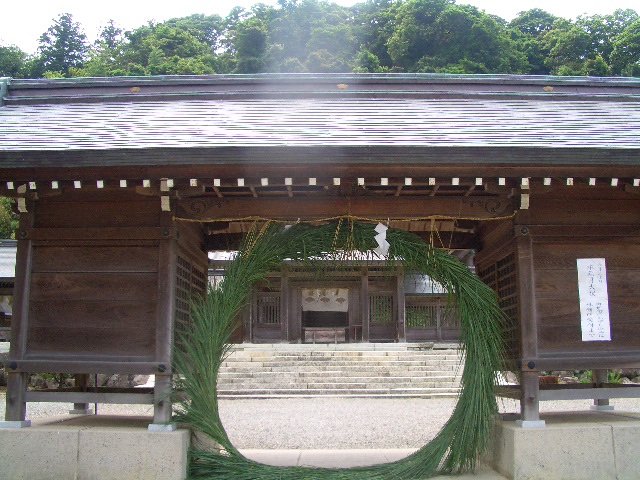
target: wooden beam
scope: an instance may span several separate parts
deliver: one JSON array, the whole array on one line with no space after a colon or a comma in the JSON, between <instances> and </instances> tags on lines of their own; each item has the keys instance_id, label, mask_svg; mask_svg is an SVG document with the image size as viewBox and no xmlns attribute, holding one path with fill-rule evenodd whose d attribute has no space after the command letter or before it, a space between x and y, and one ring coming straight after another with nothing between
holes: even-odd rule
<instances>
[{"instance_id":1,"label":"wooden beam","mask_svg":"<svg viewBox=\"0 0 640 480\"><path fill-rule=\"evenodd\" d=\"M26 402L43 402L86 403L86 404L95 403L126 404L154 404L154 399L153 394L145 391L138 393L119 393L111 392L107 393L97 392L71 392L65 391L61 392L49 391L29 391L26 395Z\"/></svg>"},{"instance_id":2,"label":"wooden beam","mask_svg":"<svg viewBox=\"0 0 640 480\"><path fill-rule=\"evenodd\" d=\"M65 356L59 355L56 359L21 360L17 361L17 365L16 372L31 373L49 372L51 371L59 373L87 373L91 374L104 372L124 374L158 374L158 362L144 361L130 361L125 358L114 357L109 360L97 360L89 356L81 356L73 355Z\"/></svg>"},{"instance_id":3,"label":"wooden beam","mask_svg":"<svg viewBox=\"0 0 640 480\"><path fill-rule=\"evenodd\" d=\"M506 197L491 197L487 196L462 198L454 197L439 198L435 197L380 197L274 198L229 198L221 199L211 196L179 200L179 216L194 219L216 221L224 219L240 219L253 216L275 219L289 220L304 219L308 220L347 215L376 219L421 218L432 216L448 216L459 218L488 219L512 214L514 209L512 200Z\"/></svg>"},{"instance_id":4,"label":"wooden beam","mask_svg":"<svg viewBox=\"0 0 640 480\"><path fill-rule=\"evenodd\" d=\"M108 227L104 228L19 228L18 235L20 239L27 239L37 241L70 240L154 240L171 238L175 238L175 229L172 227Z\"/></svg>"},{"instance_id":5,"label":"wooden beam","mask_svg":"<svg viewBox=\"0 0 640 480\"><path fill-rule=\"evenodd\" d=\"M444 147L391 147L367 146L342 148L264 147L243 148L238 147L146 149L129 149L40 152L1 152L0 157L5 160L0 168L1 182L68 180L130 179L191 178L251 177L259 169L261 176L270 178L326 176L346 178L353 177L406 177L421 178L482 177L487 178L510 177L600 177L639 178L638 158L640 149L551 148L547 149L490 147L470 148Z\"/></svg>"}]
</instances>

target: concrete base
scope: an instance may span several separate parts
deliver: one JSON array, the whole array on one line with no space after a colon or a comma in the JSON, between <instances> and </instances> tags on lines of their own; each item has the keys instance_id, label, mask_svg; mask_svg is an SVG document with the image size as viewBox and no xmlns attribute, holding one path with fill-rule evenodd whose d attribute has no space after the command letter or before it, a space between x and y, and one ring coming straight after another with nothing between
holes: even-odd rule
<instances>
[{"instance_id":1,"label":"concrete base","mask_svg":"<svg viewBox=\"0 0 640 480\"><path fill-rule=\"evenodd\" d=\"M26 420L24 421L0 421L0 428L23 428L30 427L31 425L31 420Z\"/></svg>"},{"instance_id":2,"label":"concrete base","mask_svg":"<svg viewBox=\"0 0 640 480\"><path fill-rule=\"evenodd\" d=\"M543 480L547 479L580 480L637 480L640 476L640 457L637 453L640 449L640 414L634 413L587 411L588 412L554 413L541 415L546 422L546 428L520 428L513 422L502 422L497 429L493 465L497 471L513 480Z\"/></svg>"},{"instance_id":3,"label":"concrete base","mask_svg":"<svg viewBox=\"0 0 640 480\"><path fill-rule=\"evenodd\" d=\"M41 480L54 478L58 479L151 480L180 480L186 478L187 456L190 435L188 430L177 430L173 432L150 432L146 429L151 419L144 417L101 416L57 417L34 421L32 427L27 429L0 429L0 478Z\"/></svg>"},{"instance_id":4,"label":"concrete base","mask_svg":"<svg viewBox=\"0 0 640 480\"><path fill-rule=\"evenodd\" d=\"M612 405L591 405L590 408L591 410L596 411L612 411L614 410L614 406Z\"/></svg>"},{"instance_id":5,"label":"concrete base","mask_svg":"<svg viewBox=\"0 0 640 480\"><path fill-rule=\"evenodd\" d=\"M149 424L148 429L149 432L172 432L176 430L177 429L177 425L173 423L163 424L155 424L151 423L153 424Z\"/></svg>"},{"instance_id":6,"label":"concrete base","mask_svg":"<svg viewBox=\"0 0 640 480\"><path fill-rule=\"evenodd\" d=\"M92 415L94 414L94 410L90 408L86 409L75 409L69 410L68 414L75 415Z\"/></svg>"},{"instance_id":7,"label":"concrete base","mask_svg":"<svg viewBox=\"0 0 640 480\"><path fill-rule=\"evenodd\" d=\"M546 426L546 422L543 420L537 420L533 421L529 420L529 421L517 419L515 423L517 427L526 428L543 428Z\"/></svg>"}]
</instances>

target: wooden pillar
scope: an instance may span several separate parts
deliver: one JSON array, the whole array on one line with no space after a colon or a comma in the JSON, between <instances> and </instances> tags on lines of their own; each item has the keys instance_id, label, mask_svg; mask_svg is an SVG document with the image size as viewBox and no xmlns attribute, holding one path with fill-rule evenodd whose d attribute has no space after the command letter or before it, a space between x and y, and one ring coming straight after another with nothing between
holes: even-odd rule
<instances>
[{"instance_id":1,"label":"wooden pillar","mask_svg":"<svg viewBox=\"0 0 640 480\"><path fill-rule=\"evenodd\" d=\"M604 369L595 369L592 371L593 377L593 381L596 387L602 387L602 385L608 382L608 370ZM594 403L591 407L592 410L613 410L614 407L610 405L609 399L594 399Z\"/></svg>"},{"instance_id":2,"label":"wooden pillar","mask_svg":"<svg viewBox=\"0 0 640 480\"><path fill-rule=\"evenodd\" d=\"M28 374L20 372L7 372L7 379L6 406L5 422L0 422L0 427L25 427L30 426L30 421L26 420L26 404L25 397L28 381Z\"/></svg>"},{"instance_id":3,"label":"wooden pillar","mask_svg":"<svg viewBox=\"0 0 640 480\"><path fill-rule=\"evenodd\" d=\"M539 371L521 371L521 395L520 399L521 409L521 426L528 426L531 422L531 426L535 423L540 422L539 413ZM544 423L542 420L542 426Z\"/></svg>"},{"instance_id":4,"label":"wooden pillar","mask_svg":"<svg viewBox=\"0 0 640 480\"><path fill-rule=\"evenodd\" d=\"M369 342L369 323L370 319L369 304L369 290L368 273L365 267L362 272L361 279L361 299L360 297L361 305L360 312L362 323L362 342Z\"/></svg>"},{"instance_id":5,"label":"wooden pillar","mask_svg":"<svg viewBox=\"0 0 640 480\"><path fill-rule=\"evenodd\" d=\"M537 357L537 311L535 293L535 279L532 238L529 234L529 229L524 225L515 225L515 231L516 239L515 244L516 266L520 315L521 345L521 397L520 401L521 411L521 419L518 424L524 427L539 427L544 426L544 422L539 419L539 372L535 361Z\"/></svg>"},{"instance_id":6,"label":"wooden pillar","mask_svg":"<svg viewBox=\"0 0 640 480\"><path fill-rule=\"evenodd\" d=\"M438 341L442 341L442 330L443 312L446 307L443 307L440 299L436 299L435 306L434 310L436 314L436 338Z\"/></svg>"},{"instance_id":7,"label":"wooden pillar","mask_svg":"<svg viewBox=\"0 0 640 480\"><path fill-rule=\"evenodd\" d=\"M160 240L159 251L158 284L158 314L156 328L156 357L158 373L156 375L154 390L154 417L153 424L149 426L149 430L170 430L175 429L175 425L168 425L172 415L172 405L170 397L171 387L171 376L172 354L174 339L174 325L175 307L177 244L171 212L162 212L161 225L165 239Z\"/></svg>"},{"instance_id":8,"label":"wooden pillar","mask_svg":"<svg viewBox=\"0 0 640 480\"><path fill-rule=\"evenodd\" d=\"M300 333L298 329L294 329L290 321L290 305L289 282L289 276L287 271L283 271L280 282L281 283L280 314L280 319L282 327L282 337L283 341L296 342L300 339Z\"/></svg>"},{"instance_id":9,"label":"wooden pillar","mask_svg":"<svg viewBox=\"0 0 640 480\"><path fill-rule=\"evenodd\" d=\"M7 386L5 420L10 423L2 426L27 426L31 423L26 420L26 403L25 398L28 380L28 374L20 371L20 362L24 357L26 349L26 344L29 321L31 276L32 264L32 240L27 238L27 229L34 226L34 202L27 202L28 213L21 213L20 218L20 224L17 234L18 241L17 245L14 292L14 298L11 327L11 344L7 364Z\"/></svg>"},{"instance_id":10,"label":"wooden pillar","mask_svg":"<svg viewBox=\"0 0 640 480\"><path fill-rule=\"evenodd\" d=\"M405 308L404 279L404 273L402 269L398 269L398 272L396 276L396 286L397 308L397 340L400 342L406 342Z\"/></svg>"},{"instance_id":11,"label":"wooden pillar","mask_svg":"<svg viewBox=\"0 0 640 480\"><path fill-rule=\"evenodd\" d=\"M90 409L90 405L87 403L74 403L73 409L69 411L70 414L79 415L89 415L95 412ZM77 374L74 376L75 382L75 387L80 389L80 391L86 392L89 384L89 374Z\"/></svg>"}]
</instances>

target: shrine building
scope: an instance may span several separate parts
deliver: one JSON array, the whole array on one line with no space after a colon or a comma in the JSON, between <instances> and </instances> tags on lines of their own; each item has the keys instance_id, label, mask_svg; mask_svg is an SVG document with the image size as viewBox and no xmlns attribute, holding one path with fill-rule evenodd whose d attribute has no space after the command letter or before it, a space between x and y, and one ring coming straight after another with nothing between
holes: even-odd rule
<instances>
[{"instance_id":1,"label":"shrine building","mask_svg":"<svg viewBox=\"0 0 640 480\"><path fill-rule=\"evenodd\" d=\"M5 427L28 427L26 404L38 401L68 402L81 412L92 403L147 403L155 406L151 429L161 430L171 421L170 385L176 324L189 319L189 301L206 290L209 269L224 270L223 252L234 252L255 221L323 221L339 217L368 221L411 232L458 257L495 290L507 318L508 363L521 382L500 392L520 399L521 411L514 435L546 425L539 415L540 400L590 398L604 408L611 397L640 397L639 387L615 388L599 373L593 384L581 389L540 386L539 375L550 370L640 369L640 79L490 75L383 74L268 74L19 80L0 79L0 196L15 198L20 217L12 311ZM443 309L447 294L426 279L382 262L354 260L316 279L300 265L289 264L256 286L236 340L252 342L420 342L458 339L455 320ZM100 373L155 374L155 389L142 393L87 389L89 376ZM29 373L74 373L77 382L74 390L39 392L26 389Z\"/></svg>"}]
</instances>

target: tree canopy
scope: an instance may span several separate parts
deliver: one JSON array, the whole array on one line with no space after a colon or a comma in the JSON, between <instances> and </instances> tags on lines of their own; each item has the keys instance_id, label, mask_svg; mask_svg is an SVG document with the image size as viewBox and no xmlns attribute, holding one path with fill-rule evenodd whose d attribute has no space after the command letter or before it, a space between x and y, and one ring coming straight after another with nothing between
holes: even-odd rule
<instances>
[{"instance_id":1,"label":"tree canopy","mask_svg":"<svg viewBox=\"0 0 640 480\"><path fill-rule=\"evenodd\" d=\"M608 15L585 15L573 20L558 17L538 8L521 12L511 22L455 0L366 0L351 7L344 7L326 0L278 0L276 7L258 3L249 9L236 7L226 16L196 14L159 23L152 21L126 32L112 21L108 21L94 43L90 45L79 24L67 13L61 14L41 36L38 52L30 57L13 45L0 46L0 75L16 77L50 77L285 72L402 72L481 73L640 76L640 26L638 13L630 9L619 9Z\"/></svg>"},{"instance_id":2,"label":"tree canopy","mask_svg":"<svg viewBox=\"0 0 640 480\"><path fill-rule=\"evenodd\" d=\"M13 209L14 201L8 198L0 197L0 239L13 239L15 236L15 231L18 226L18 215Z\"/></svg>"}]
</instances>

